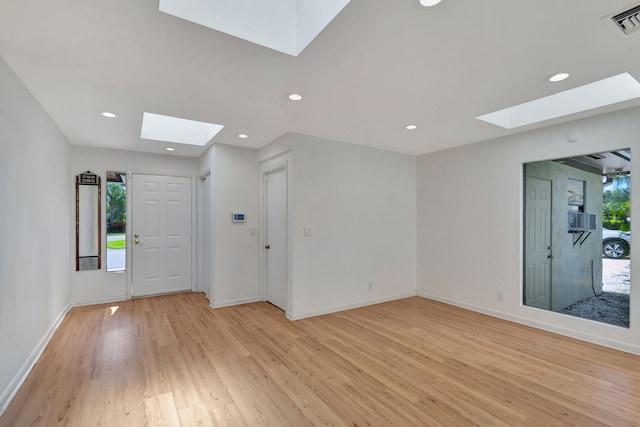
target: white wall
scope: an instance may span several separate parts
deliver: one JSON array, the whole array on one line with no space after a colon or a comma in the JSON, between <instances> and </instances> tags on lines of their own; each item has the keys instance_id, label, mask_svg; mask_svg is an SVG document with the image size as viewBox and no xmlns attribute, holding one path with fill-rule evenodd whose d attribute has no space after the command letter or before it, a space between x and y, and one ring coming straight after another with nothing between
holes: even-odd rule
<instances>
[{"instance_id":1,"label":"white wall","mask_svg":"<svg viewBox=\"0 0 640 427\"><path fill-rule=\"evenodd\" d=\"M0 57L0 314L0 415L48 341L50 336L70 307L71 293L69 282L69 237L70 197L73 184L69 177L68 151L70 145L50 118Z\"/></svg>"},{"instance_id":2,"label":"white wall","mask_svg":"<svg viewBox=\"0 0 640 427\"><path fill-rule=\"evenodd\" d=\"M627 329L528 307L522 306L522 213L523 163L631 147L634 157L640 146L640 109L629 110L421 156L418 160L418 294L520 322L633 352L640 353L640 285L640 255L640 245L637 238L632 242L631 328ZM632 172L632 218L639 218L640 174ZM640 235L640 221L632 221L632 235ZM573 145L566 140L573 131L581 136ZM498 290L504 294L504 302L499 302L496 297Z\"/></svg>"},{"instance_id":3,"label":"white wall","mask_svg":"<svg viewBox=\"0 0 640 427\"><path fill-rule=\"evenodd\" d=\"M290 242L292 299L288 316L295 319L408 296L415 295L416 281L416 157L298 134L288 134L259 150L259 159L262 163L286 152L290 159ZM310 228L313 236L304 238L304 228Z\"/></svg>"},{"instance_id":4,"label":"white wall","mask_svg":"<svg viewBox=\"0 0 640 427\"><path fill-rule=\"evenodd\" d=\"M218 307L256 301L260 300L259 285L259 242L260 230L259 207L259 177L257 159L257 150L215 144L200 158L199 167L201 177L207 171L211 171L211 210L212 214L211 239L213 243L211 258L210 298L212 307ZM231 223L231 212L244 212L246 216L246 223Z\"/></svg>"},{"instance_id":5,"label":"white wall","mask_svg":"<svg viewBox=\"0 0 640 427\"><path fill-rule=\"evenodd\" d=\"M98 270L75 271L75 263L69 264L73 298L73 303L77 305L116 301L127 299L127 273L107 272L106 267L106 171L113 171L194 177L197 173L198 163L197 159L170 155L160 155L116 150L76 146L72 146L70 153L70 171L68 177L73 183L77 174L88 170L101 176L102 194L101 206L102 222L102 268ZM71 243L70 248L71 259L75 260L75 226L71 226L68 238ZM68 191L71 196L70 205L75 213L75 186L70 184ZM70 220L73 225L76 217L70 216ZM129 202L130 196L129 189L127 195ZM196 197L197 191L191 196Z\"/></svg>"}]
</instances>

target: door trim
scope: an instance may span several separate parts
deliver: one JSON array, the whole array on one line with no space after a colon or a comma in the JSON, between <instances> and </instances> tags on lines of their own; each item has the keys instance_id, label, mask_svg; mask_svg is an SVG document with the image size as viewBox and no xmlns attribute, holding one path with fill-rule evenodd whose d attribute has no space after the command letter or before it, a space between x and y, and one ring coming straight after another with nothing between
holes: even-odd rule
<instances>
[{"instance_id":1,"label":"door trim","mask_svg":"<svg viewBox=\"0 0 640 427\"><path fill-rule=\"evenodd\" d=\"M196 263L195 270L198 276L194 282L194 289L199 292L204 292L210 302L213 301L213 263L209 264L208 276L204 274L204 263L208 262L203 256L208 255L213 260L213 248L214 248L212 236L213 224L212 196L213 176L210 169L207 169L199 175L196 183L197 193L196 197L197 213L195 227L197 236L195 237L197 253L195 257ZM209 239L209 250L207 254L204 253L205 239ZM209 183L209 194L205 196L204 191L206 187L205 181ZM209 206L205 207L204 202L207 201ZM210 231L206 237L204 231ZM207 209L209 216L204 216ZM198 285L202 283L202 288Z\"/></svg>"},{"instance_id":2,"label":"door trim","mask_svg":"<svg viewBox=\"0 0 640 427\"><path fill-rule=\"evenodd\" d=\"M259 284L259 297L260 301L267 301L267 259L265 250L266 240L267 221L266 214L266 176L274 172L285 170L286 174L287 192L287 284L285 316L291 320L292 306L292 255L291 251L292 245L292 220L291 161L291 157L289 153L264 162L260 166L260 221L261 229L260 233Z\"/></svg>"}]
</instances>

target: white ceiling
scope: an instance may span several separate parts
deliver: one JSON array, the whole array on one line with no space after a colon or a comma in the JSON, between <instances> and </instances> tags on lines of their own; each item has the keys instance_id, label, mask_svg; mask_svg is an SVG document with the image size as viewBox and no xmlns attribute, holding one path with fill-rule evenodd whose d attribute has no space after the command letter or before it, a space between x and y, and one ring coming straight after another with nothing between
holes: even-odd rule
<instances>
[{"instance_id":1,"label":"white ceiling","mask_svg":"<svg viewBox=\"0 0 640 427\"><path fill-rule=\"evenodd\" d=\"M139 139L143 111L226 125L211 142L258 148L290 131L412 154L421 154L640 104L637 100L509 131L478 120L477 116L625 72L640 81L640 33L622 38L603 17L635 4L625 0L541 0L531 1L495 0L446 0L432 8L421 7L418 0L352 0L297 58L158 12L158 0L1 0L0 5L0 53L73 144L160 153L173 144ZM173 155L198 156L208 148L177 145ZM543 82L545 76L562 71L571 73L570 79L554 84ZM301 102L288 101L287 96L294 91L305 96ZM107 110L120 115L117 119L106 119L99 114ZM418 124L417 130L405 131L406 124ZM250 135L247 139L236 138L241 132Z\"/></svg>"}]
</instances>

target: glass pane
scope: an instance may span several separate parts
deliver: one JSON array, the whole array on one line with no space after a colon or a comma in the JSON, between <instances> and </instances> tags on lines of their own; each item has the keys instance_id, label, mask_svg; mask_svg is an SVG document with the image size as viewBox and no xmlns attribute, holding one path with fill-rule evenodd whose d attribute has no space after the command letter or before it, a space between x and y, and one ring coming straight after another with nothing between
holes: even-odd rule
<instances>
[{"instance_id":1,"label":"glass pane","mask_svg":"<svg viewBox=\"0 0 640 427\"><path fill-rule=\"evenodd\" d=\"M107 176L106 218L107 226L107 271L112 272L125 271L126 265L126 173L108 171Z\"/></svg>"}]
</instances>

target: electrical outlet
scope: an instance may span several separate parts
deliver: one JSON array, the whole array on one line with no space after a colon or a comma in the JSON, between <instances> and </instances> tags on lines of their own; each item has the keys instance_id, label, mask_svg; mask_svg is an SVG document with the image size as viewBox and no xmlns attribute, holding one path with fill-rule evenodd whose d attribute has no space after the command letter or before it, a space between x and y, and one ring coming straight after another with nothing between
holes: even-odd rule
<instances>
[{"instance_id":1,"label":"electrical outlet","mask_svg":"<svg viewBox=\"0 0 640 427\"><path fill-rule=\"evenodd\" d=\"M369 290L372 290L373 286L373 283L371 282L369 282L368 287Z\"/></svg>"},{"instance_id":2,"label":"electrical outlet","mask_svg":"<svg viewBox=\"0 0 640 427\"><path fill-rule=\"evenodd\" d=\"M497 291L497 301L502 302L504 301L503 294L501 291Z\"/></svg>"}]
</instances>

